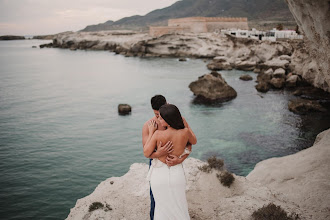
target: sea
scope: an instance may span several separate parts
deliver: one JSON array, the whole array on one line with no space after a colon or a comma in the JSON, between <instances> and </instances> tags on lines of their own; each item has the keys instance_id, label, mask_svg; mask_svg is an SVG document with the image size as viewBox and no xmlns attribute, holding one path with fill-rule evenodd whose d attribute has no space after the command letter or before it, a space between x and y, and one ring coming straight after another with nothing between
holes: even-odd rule
<instances>
[{"instance_id":1,"label":"sea","mask_svg":"<svg viewBox=\"0 0 330 220\"><path fill-rule=\"evenodd\" d=\"M154 115L150 105L150 98L158 93L164 95L168 102L177 106L197 136L197 141L190 156L205 161L212 155L223 159L228 170L238 175L246 176L257 163L268 158L289 155L312 146L317 134L330 127L330 117L318 114L308 115L298 115L288 111L288 101L295 98L289 91L275 90L260 94L255 88L256 73L233 70L220 72L225 79L237 92L237 98L225 103L210 105L193 104L194 96L188 86L200 76L210 72L206 67L207 61L202 59L189 59L185 62L181 62L176 58L152 58L126 57L106 51L91 51L48 48L39 49L38 45L50 42L42 40L0 41L0 219L12 220L25 219L65 219L77 200L90 194L100 182L110 177L124 175L133 163L148 163L148 159L143 156L141 140L142 125ZM117 109L119 104L129 104L132 108L131 115L120 116ZM252 75L253 81L243 81L238 78L243 74Z\"/></svg>"}]
</instances>

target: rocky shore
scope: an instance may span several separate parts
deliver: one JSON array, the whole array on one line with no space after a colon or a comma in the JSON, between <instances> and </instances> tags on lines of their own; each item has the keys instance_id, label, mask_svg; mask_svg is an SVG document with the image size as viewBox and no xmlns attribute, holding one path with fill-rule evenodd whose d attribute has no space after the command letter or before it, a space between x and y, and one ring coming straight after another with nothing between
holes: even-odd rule
<instances>
[{"instance_id":1,"label":"rocky shore","mask_svg":"<svg viewBox=\"0 0 330 220\"><path fill-rule=\"evenodd\" d=\"M265 205L272 203L280 206L289 213L297 213L301 219L329 219L330 215L330 177L329 173L330 167L330 128L318 135L313 146L295 154L279 158L272 158L258 163L255 168L247 177L235 176L235 181L230 188L223 186L216 177L216 172L206 173L197 168L206 163L190 157L183 163L187 182L186 189L190 215L192 219L225 219L230 220L243 219L250 219L253 212ZM123 177L112 177L99 184L93 193L77 201L75 207L71 209L67 219L147 219L149 208L149 185L146 179L148 164L131 164L130 170ZM89 206L95 202L102 203L104 207L89 212Z\"/></svg>"},{"instance_id":2,"label":"rocky shore","mask_svg":"<svg viewBox=\"0 0 330 220\"><path fill-rule=\"evenodd\" d=\"M157 38L153 38L146 33L140 33L132 31L102 31L98 32L72 32L59 34L54 36L52 44L40 45L41 48L45 47L62 48L73 50L106 50L126 56L153 57L176 57L183 58L188 57L209 59L207 66L210 70L226 70L235 69L249 71L253 71L259 74L258 81L257 90L263 92L267 92L270 88L281 89L285 87L294 87L303 81L321 89L330 92L330 88L328 85L326 77L320 78L316 65L308 56L308 50L304 41L279 41L275 42L263 41L245 38L236 38L228 35L222 36L212 33L193 34L193 33L165 35ZM309 71L309 74L306 73L306 67Z\"/></svg>"},{"instance_id":3,"label":"rocky shore","mask_svg":"<svg viewBox=\"0 0 330 220\"><path fill-rule=\"evenodd\" d=\"M25 40L25 37L23 36L9 35L3 35L5 36L0 36L0 40Z\"/></svg>"}]
</instances>

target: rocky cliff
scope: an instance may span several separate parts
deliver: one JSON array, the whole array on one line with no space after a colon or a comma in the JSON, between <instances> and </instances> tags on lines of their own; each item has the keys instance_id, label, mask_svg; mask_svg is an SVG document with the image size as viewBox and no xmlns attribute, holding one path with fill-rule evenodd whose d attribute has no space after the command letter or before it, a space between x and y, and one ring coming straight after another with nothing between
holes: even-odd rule
<instances>
[{"instance_id":1,"label":"rocky cliff","mask_svg":"<svg viewBox=\"0 0 330 220\"><path fill-rule=\"evenodd\" d=\"M317 136L314 146L290 156L270 159L258 163L255 168L247 177L235 176L235 181L230 188L221 185L214 171L206 174L197 168L205 163L193 158L189 158L183 163L187 182L186 190L190 216L194 219L225 219L230 220L243 219L251 219L251 215L254 211L271 202L280 206L289 213L297 213L301 219L329 219L330 215L330 177L329 173L330 167L330 129L323 132ZM149 185L146 179L148 164L132 164L128 173L121 177L112 177L99 184L93 193L86 197L78 200L74 208L72 208L67 218L68 220L75 219L148 219L149 203ZM95 202L100 202L104 206L94 211L89 211L89 206Z\"/></svg>"},{"instance_id":2,"label":"rocky cliff","mask_svg":"<svg viewBox=\"0 0 330 220\"><path fill-rule=\"evenodd\" d=\"M295 51L295 58L292 63L298 74L300 74L312 84L317 87L330 92L330 27L329 23L330 17L330 6L329 1L301 0L286 0L288 4L289 8L298 24L300 28L304 33L307 39L307 49L301 48Z\"/></svg>"}]
</instances>

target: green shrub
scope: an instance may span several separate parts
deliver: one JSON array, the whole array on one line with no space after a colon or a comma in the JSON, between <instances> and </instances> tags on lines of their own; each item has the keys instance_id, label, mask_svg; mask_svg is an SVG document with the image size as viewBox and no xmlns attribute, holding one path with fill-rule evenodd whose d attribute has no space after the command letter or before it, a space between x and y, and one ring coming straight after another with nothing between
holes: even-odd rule
<instances>
[{"instance_id":1,"label":"green shrub","mask_svg":"<svg viewBox=\"0 0 330 220\"><path fill-rule=\"evenodd\" d=\"M217 178L220 180L221 184L229 188L234 181L235 179L232 173L228 172L229 171L225 171L220 174L217 174Z\"/></svg>"},{"instance_id":2,"label":"green shrub","mask_svg":"<svg viewBox=\"0 0 330 220\"><path fill-rule=\"evenodd\" d=\"M105 206L100 202L93 202L89 207L89 212L91 212L98 209L102 208Z\"/></svg>"},{"instance_id":3,"label":"green shrub","mask_svg":"<svg viewBox=\"0 0 330 220\"><path fill-rule=\"evenodd\" d=\"M224 165L224 161L222 159L218 159L214 156L213 156L209 158L208 158L207 162L208 162L210 168L213 168L217 170L222 170Z\"/></svg>"},{"instance_id":4,"label":"green shrub","mask_svg":"<svg viewBox=\"0 0 330 220\"><path fill-rule=\"evenodd\" d=\"M205 164L206 165L200 166L199 165L198 169L204 172L209 173L211 172L211 167L209 165Z\"/></svg>"},{"instance_id":5,"label":"green shrub","mask_svg":"<svg viewBox=\"0 0 330 220\"><path fill-rule=\"evenodd\" d=\"M300 219L298 215L299 214L294 213L289 216L288 215L280 206L276 206L275 204L271 203L266 206L264 206L261 208L253 212L252 216L254 220L296 220Z\"/></svg>"}]
</instances>

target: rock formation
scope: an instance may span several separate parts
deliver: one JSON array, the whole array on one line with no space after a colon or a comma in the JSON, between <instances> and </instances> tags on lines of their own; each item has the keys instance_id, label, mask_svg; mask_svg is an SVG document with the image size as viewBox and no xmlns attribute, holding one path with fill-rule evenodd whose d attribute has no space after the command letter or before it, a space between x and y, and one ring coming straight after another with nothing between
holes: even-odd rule
<instances>
[{"instance_id":1,"label":"rock formation","mask_svg":"<svg viewBox=\"0 0 330 220\"><path fill-rule=\"evenodd\" d=\"M328 111L317 101L313 100L300 99L296 99L295 100L291 100L288 104L289 110L295 113L301 114L305 114L311 112L324 112Z\"/></svg>"},{"instance_id":2,"label":"rock formation","mask_svg":"<svg viewBox=\"0 0 330 220\"><path fill-rule=\"evenodd\" d=\"M249 81L253 79L252 76L245 74L243 75L242 76L241 74L240 79L244 81Z\"/></svg>"},{"instance_id":3,"label":"rock formation","mask_svg":"<svg viewBox=\"0 0 330 220\"><path fill-rule=\"evenodd\" d=\"M214 71L209 74L206 74L202 76L196 81L190 83L189 87L192 92L196 95L195 102L202 103L206 103L221 102L228 101L236 97L237 96L237 92L230 86L229 86L219 73L218 73Z\"/></svg>"},{"instance_id":4,"label":"rock formation","mask_svg":"<svg viewBox=\"0 0 330 220\"><path fill-rule=\"evenodd\" d=\"M119 104L118 107L118 111L119 115L127 115L131 113L131 106L127 104Z\"/></svg>"},{"instance_id":5,"label":"rock formation","mask_svg":"<svg viewBox=\"0 0 330 220\"><path fill-rule=\"evenodd\" d=\"M307 219L328 219L330 215L330 177L329 172L330 168L330 164L329 160L330 156L330 128L317 136L314 145L311 147L295 154L279 158L272 158L258 163L255 168L246 178L250 181L259 183L263 186L268 188L273 192L277 199L283 200L291 203L298 204L304 213L303 216Z\"/></svg>"},{"instance_id":6,"label":"rock formation","mask_svg":"<svg viewBox=\"0 0 330 220\"><path fill-rule=\"evenodd\" d=\"M328 1L300 0L286 0L288 6L301 30L303 30L304 34L307 39L307 48L304 48L302 45L294 51L293 57L295 57L292 62L292 69L294 69L296 73L300 75L310 83L315 86L324 90L330 92L330 27L329 23L330 15L330 5Z\"/></svg>"},{"instance_id":7,"label":"rock formation","mask_svg":"<svg viewBox=\"0 0 330 220\"><path fill-rule=\"evenodd\" d=\"M258 163L255 168L247 177L235 176L235 181L230 188L223 186L216 177L216 172L205 173L198 169L205 162L192 158L186 159L183 164L187 182L186 189L189 211L191 219L209 220L214 219L239 220L246 220L251 219L251 214L256 210L272 202L280 206L289 213L297 213L302 220L317 219L327 219L330 215L330 184L328 172L330 168L330 129L318 134L314 146L298 153L280 158L274 158ZM148 168L148 164L132 164L128 173L121 177L112 177L100 183L92 194L78 200L75 206L68 215L67 220L79 219L147 219L150 205L149 194L149 184L146 179ZM89 206L94 202L101 202L106 207L89 212Z\"/></svg>"},{"instance_id":8,"label":"rock formation","mask_svg":"<svg viewBox=\"0 0 330 220\"><path fill-rule=\"evenodd\" d=\"M25 40L25 37L24 36L20 36L8 35L3 35L5 36L0 36L0 40Z\"/></svg>"}]
</instances>

